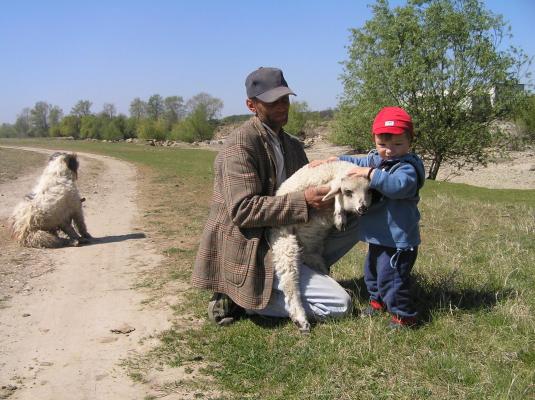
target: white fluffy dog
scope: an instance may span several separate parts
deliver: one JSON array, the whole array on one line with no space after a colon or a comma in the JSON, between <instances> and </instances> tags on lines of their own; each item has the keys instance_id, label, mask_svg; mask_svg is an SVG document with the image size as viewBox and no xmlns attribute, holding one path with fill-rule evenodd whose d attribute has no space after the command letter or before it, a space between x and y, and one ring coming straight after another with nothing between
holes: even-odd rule
<instances>
[{"instance_id":1,"label":"white fluffy dog","mask_svg":"<svg viewBox=\"0 0 535 400\"><path fill-rule=\"evenodd\" d=\"M77 246L88 242L91 237L86 228L82 208L83 199L81 199L76 185L78 166L77 154L59 153L52 154L35 188L15 208L12 216L11 227L12 236L22 245L28 247L53 248L69 245ZM66 234L69 239L65 239L58 236L60 230ZM76 228L78 232L73 228L73 223Z\"/></svg>"},{"instance_id":2,"label":"white fluffy dog","mask_svg":"<svg viewBox=\"0 0 535 400\"><path fill-rule=\"evenodd\" d=\"M290 318L294 321L302 333L308 333L311 329L302 303L299 285L299 266L301 262L322 273L328 274L328 269L323 258L324 242L330 230L334 226L340 230L344 229L347 213L361 215L366 212L372 201L372 197L369 187L369 183L366 178L345 175L356 165L343 161L336 161L323 164L316 167L304 166L282 183L276 194L280 195L303 190L310 186L329 185L330 190L323 200L335 199L333 211L327 210L319 212L312 211L308 222L271 228L270 233L270 241L272 248L274 269L280 280L285 299L288 305Z\"/></svg>"}]
</instances>

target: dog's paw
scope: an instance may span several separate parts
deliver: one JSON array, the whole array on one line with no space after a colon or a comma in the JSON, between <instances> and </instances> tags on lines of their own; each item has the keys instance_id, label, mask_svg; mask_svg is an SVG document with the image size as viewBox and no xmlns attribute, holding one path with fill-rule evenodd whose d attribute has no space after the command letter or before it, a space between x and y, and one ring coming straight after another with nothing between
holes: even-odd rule
<instances>
[{"instance_id":1,"label":"dog's paw","mask_svg":"<svg viewBox=\"0 0 535 400\"><path fill-rule=\"evenodd\" d=\"M311 328L311 326L309 322L305 320L304 321L296 322L297 328L298 326L299 333L306 335L310 334Z\"/></svg>"},{"instance_id":2,"label":"dog's paw","mask_svg":"<svg viewBox=\"0 0 535 400\"><path fill-rule=\"evenodd\" d=\"M90 243L90 241L91 237L87 237L83 236L85 237L81 237L74 242L77 242L76 246L78 246Z\"/></svg>"}]
</instances>

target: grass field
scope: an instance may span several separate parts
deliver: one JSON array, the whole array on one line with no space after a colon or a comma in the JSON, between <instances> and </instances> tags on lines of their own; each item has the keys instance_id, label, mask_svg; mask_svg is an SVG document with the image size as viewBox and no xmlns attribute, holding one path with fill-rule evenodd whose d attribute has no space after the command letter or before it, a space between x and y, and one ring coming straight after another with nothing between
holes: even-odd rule
<instances>
[{"instance_id":1,"label":"grass field","mask_svg":"<svg viewBox=\"0 0 535 400\"><path fill-rule=\"evenodd\" d=\"M191 367L201 363L225 398L284 399L535 399L535 191L481 189L465 185L428 181L421 192L422 234L423 241L414 273L414 296L424 322L419 329L400 332L388 331L388 317L364 318L355 317L316 325L310 336L301 336L290 322L261 319L243 319L227 328L219 329L207 323L188 326L178 317L187 313L203 319L209 294L191 288L176 307L177 327L161 334L161 345L143 358L127 364L133 377L142 380L147 368L156 364ZM136 145L77 142L25 141L18 144L94 152L118 157L136 163L144 175L143 200L144 222L156 238L166 259L159 273L147 278L145 285L157 288L170 281L188 281L199 235L206 217L211 190L212 162L215 154L207 151L158 148ZM356 310L365 305L367 295L361 278L365 247L360 244L333 268L333 276L353 292ZM176 382L180 384L195 386L195 382ZM4 140L0 144L15 144Z\"/></svg>"}]
</instances>

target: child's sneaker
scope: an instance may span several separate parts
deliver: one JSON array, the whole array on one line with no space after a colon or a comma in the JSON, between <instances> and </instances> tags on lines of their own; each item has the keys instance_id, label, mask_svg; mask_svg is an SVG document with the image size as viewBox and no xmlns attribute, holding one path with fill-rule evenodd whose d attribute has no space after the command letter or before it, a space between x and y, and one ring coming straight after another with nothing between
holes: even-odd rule
<instances>
[{"instance_id":1,"label":"child's sneaker","mask_svg":"<svg viewBox=\"0 0 535 400\"><path fill-rule=\"evenodd\" d=\"M416 326L417 322L417 321L416 317L401 317L394 315L393 315L389 324L389 328L393 330L399 330L412 328Z\"/></svg>"},{"instance_id":2,"label":"child's sneaker","mask_svg":"<svg viewBox=\"0 0 535 400\"><path fill-rule=\"evenodd\" d=\"M369 304L366 308L361 311L361 317L372 317L378 315L386 309L386 305L382 302L375 300L371 300Z\"/></svg>"}]
</instances>

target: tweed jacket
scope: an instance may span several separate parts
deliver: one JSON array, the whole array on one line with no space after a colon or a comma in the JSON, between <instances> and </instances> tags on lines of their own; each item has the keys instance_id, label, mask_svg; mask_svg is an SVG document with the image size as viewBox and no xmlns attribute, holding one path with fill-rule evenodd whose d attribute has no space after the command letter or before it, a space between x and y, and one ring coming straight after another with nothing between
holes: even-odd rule
<instances>
[{"instance_id":1,"label":"tweed jacket","mask_svg":"<svg viewBox=\"0 0 535 400\"><path fill-rule=\"evenodd\" d=\"M267 132L257 117L252 117L227 138L225 146L219 153L214 162L214 181L210 212L202 234L192 276L192 284L196 287L226 294L236 303L245 309L263 309L270 299L274 274L267 235L268 227L306 222L308 218L308 211L303 192L292 193L282 196L275 196L276 181L275 158L266 137ZM302 143L283 131L279 136L282 144L287 177L308 162Z\"/></svg>"}]
</instances>

